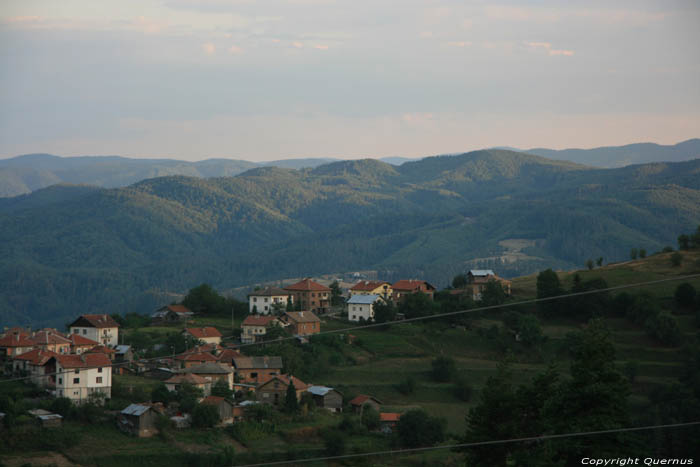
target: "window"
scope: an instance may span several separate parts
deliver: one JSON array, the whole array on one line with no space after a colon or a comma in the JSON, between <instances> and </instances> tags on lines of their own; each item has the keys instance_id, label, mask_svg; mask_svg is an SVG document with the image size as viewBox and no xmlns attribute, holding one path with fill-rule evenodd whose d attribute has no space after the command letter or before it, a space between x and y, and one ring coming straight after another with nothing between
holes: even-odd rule
<instances>
[{"instance_id":1,"label":"window","mask_svg":"<svg viewBox=\"0 0 700 467\"><path fill-rule=\"evenodd\" d=\"M312 293L311 296L314 297L317 295L314 293Z\"/></svg>"},{"instance_id":2,"label":"window","mask_svg":"<svg viewBox=\"0 0 700 467\"><path fill-rule=\"evenodd\" d=\"M266 303L268 302L268 298L266 296L264 299L265 304Z\"/></svg>"},{"instance_id":3,"label":"window","mask_svg":"<svg viewBox=\"0 0 700 467\"><path fill-rule=\"evenodd\" d=\"M103 378L101 377L97 377L96 380L96 384L102 384Z\"/></svg>"},{"instance_id":4,"label":"window","mask_svg":"<svg viewBox=\"0 0 700 467\"><path fill-rule=\"evenodd\" d=\"M83 335L86 335L87 333L87 329L83 329L82 331Z\"/></svg>"},{"instance_id":5,"label":"window","mask_svg":"<svg viewBox=\"0 0 700 467\"><path fill-rule=\"evenodd\" d=\"M79 384L80 380L80 378L74 378L73 380L73 384Z\"/></svg>"},{"instance_id":6,"label":"window","mask_svg":"<svg viewBox=\"0 0 700 467\"><path fill-rule=\"evenodd\" d=\"M103 368L101 367L99 368L98 369L98 373L102 373Z\"/></svg>"},{"instance_id":7,"label":"window","mask_svg":"<svg viewBox=\"0 0 700 467\"><path fill-rule=\"evenodd\" d=\"M63 384L62 378L59 378L58 380L58 384L61 385Z\"/></svg>"},{"instance_id":8,"label":"window","mask_svg":"<svg viewBox=\"0 0 700 467\"><path fill-rule=\"evenodd\" d=\"M356 319L356 315L352 315L352 319L355 320Z\"/></svg>"},{"instance_id":9,"label":"window","mask_svg":"<svg viewBox=\"0 0 700 467\"><path fill-rule=\"evenodd\" d=\"M79 330L80 331L78 328L74 328L73 331L74 334L79 334Z\"/></svg>"},{"instance_id":10,"label":"window","mask_svg":"<svg viewBox=\"0 0 700 467\"><path fill-rule=\"evenodd\" d=\"M77 368L75 371L75 374L79 374L80 372L79 368L78 370Z\"/></svg>"},{"instance_id":11,"label":"window","mask_svg":"<svg viewBox=\"0 0 700 467\"><path fill-rule=\"evenodd\" d=\"M257 302L257 297L253 297L253 302Z\"/></svg>"},{"instance_id":12,"label":"window","mask_svg":"<svg viewBox=\"0 0 700 467\"><path fill-rule=\"evenodd\" d=\"M73 394L77 396L79 395L79 391L74 391L74 393Z\"/></svg>"},{"instance_id":13,"label":"window","mask_svg":"<svg viewBox=\"0 0 700 467\"><path fill-rule=\"evenodd\" d=\"M258 374L256 373L250 373L250 377L253 378L257 378Z\"/></svg>"}]
</instances>

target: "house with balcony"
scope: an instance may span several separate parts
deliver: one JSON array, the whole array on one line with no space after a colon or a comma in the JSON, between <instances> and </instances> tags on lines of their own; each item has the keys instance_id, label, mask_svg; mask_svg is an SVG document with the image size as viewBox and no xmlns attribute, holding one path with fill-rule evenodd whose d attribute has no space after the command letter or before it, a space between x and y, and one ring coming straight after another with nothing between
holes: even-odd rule
<instances>
[{"instance_id":1,"label":"house with balcony","mask_svg":"<svg viewBox=\"0 0 700 467\"><path fill-rule=\"evenodd\" d=\"M393 289L390 283L386 281L372 281L364 280L359 282L349 289L350 298L357 295L378 295L388 300L392 295Z\"/></svg>"},{"instance_id":2,"label":"house with balcony","mask_svg":"<svg viewBox=\"0 0 700 467\"><path fill-rule=\"evenodd\" d=\"M295 307L299 307L304 311L309 311L317 313L324 313L330 310L331 289L308 278L306 278L299 282L285 287L284 290L290 294Z\"/></svg>"},{"instance_id":3,"label":"house with balcony","mask_svg":"<svg viewBox=\"0 0 700 467\"><path fill-rule=\"evenodd\" d=\"M69 325L70 334L77 334L95 341L99 344L115 347L118 343L118 336L119 324L110 316L106 314L88 314L82 315Z\"/></svg>"},{"instance_id":4,"label":"house with balcony","mask_svg":"<svg viewBox=\"0 0 700 467\"><path fill-rule=\"evenodd\" d=\"M281 312L286 310L288 302L292 301L290 292L286 290L274 287L267 287L263 289L256 290L248 294L249 306L249 313L265 315L272 313L278 310Z\"/></svg>"},{"instance_id":5,"label":"house with balcony","mask_svg":"<svg viewBox=\"0 0 700 467\"><path fill-rule=\"evenodd\" d=\"M398 304L406 299L410 295L418 293L422 293L428 296L432 301L436 288L426 281L413 279L411 280L399 280L392 285L393 292L392 297L393 301Z\"/></svg>"}]
</instances>

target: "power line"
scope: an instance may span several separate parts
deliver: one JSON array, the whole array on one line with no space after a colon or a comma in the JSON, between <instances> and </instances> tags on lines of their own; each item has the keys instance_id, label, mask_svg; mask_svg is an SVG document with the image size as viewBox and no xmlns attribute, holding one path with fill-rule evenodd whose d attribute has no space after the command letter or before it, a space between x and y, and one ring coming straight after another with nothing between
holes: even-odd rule
<instances>
[{"instance_id":1,"label":"power line","mask_svg":"<svg viewBox=\"0 0 700 467\"><path fill-rule=\"evenodd\" d=\"M328 461L372 456L409 454L430 451L463 448L469 448L481 446L496 445L545 440L588 436L659 429L666 429L700 425L700 421L699 421L672 424L644 426L582 432L577 432L527 437L485 441L428 447L378 451L342 455L279 461L241 465L237 467L257 467L298 463L305 463L323 461Z\"/></svg>"},{"instance_id":2,"label":"power line","mask_svg":"<svg viewBox=\"0 0 700 467\"><path fill-rule=\"evenodd\" d=\"M565 294L551 297L539 298L504 304L479 307L471 309L411 318L383 323L375 323L319 332L312 335L314 336L368 329L389 325L393 326L432 319L437 319L464 314L497 309L507 307L533 304L601 293L658 284L662 283L700 278L700 273L688 275L622 285L599 289ZM244 344L238 344L227 348L236 349L259 345L272 344L290 340L296 340L297 336L288 336L269 341L263 341ZM65 371L0 380L0 383L19 381L66 374L73 371ZM168 356L140 359L139 362L146 362L168 358ZM195 354L202 351L188 351L172 355L174 357ZM122 362L110 365L113 367L119 367L130 364L130 362ZM81 370L88 370L100 367L82 367Z\"/></svg>"}]
</instances>

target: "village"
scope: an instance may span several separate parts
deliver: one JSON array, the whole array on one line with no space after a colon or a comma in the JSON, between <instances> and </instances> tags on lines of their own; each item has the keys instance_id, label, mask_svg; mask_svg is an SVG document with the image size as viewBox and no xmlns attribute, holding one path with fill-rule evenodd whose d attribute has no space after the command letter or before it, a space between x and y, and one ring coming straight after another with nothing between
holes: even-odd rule
<instances>
[{"instance_id":1,"label":"village","mask_svg":"<svg viewBox=\"0 0 700 467\"><path fill-rule=\"evenodd\" d=\"M83 314L67 325L65 333L54 328L35 330L19 328L5 329L0 338L0 355L4 377L22 380L39 388L46 398L66 399L76 406L87 404L103 405L112 398L113 380L122 376L152 380L158 384L150 399L132 403L115 412L114 422L121 431L139 437L152 437L163 427L163 418L169 419L168 426L185 430L191 426L224 426L234 424L260 414L256 407L267 406L283 411L323 409L334 415L349 411L363 418L376 418L370 425L377 432L390 434L403 414L382 409L382 401L371 394L358 394L349 398L338 389L319 382L304 381L297 375L284 373L285 363L281 355L252 355L247 351L283 339L290 339L302 346L322 331L322 324L332 319L349 327L376 322L375 311L383 305L394 306L418 294L424 299L432 300L436 288L424 280L400 280L394 283L378 280L361 280L342 292L342 312L334 315L331 303L332 289L308 277L298 282L281 288L271 287L257 288L248 294L248 314L241 322L239 331L228 337L215 326L192 326L197 314L181 304L166 305L150 314L151 327L182 327L180 334L187 342L186 351L165 357L143 358L140 350L120 339L120 325L114 317L106 314ZM498 283L505 294L510 294L510 282L497 276L492 270L470 270L458 288L451 288L450 294L464 295L478 301L488 283ZM27 412L44 428L61 426L62 415L36 407ZM405 319L400 313L395 313L393 320ZM352 342L353 334L348 334L342 337Z\"/></svg>"}]
</instances>

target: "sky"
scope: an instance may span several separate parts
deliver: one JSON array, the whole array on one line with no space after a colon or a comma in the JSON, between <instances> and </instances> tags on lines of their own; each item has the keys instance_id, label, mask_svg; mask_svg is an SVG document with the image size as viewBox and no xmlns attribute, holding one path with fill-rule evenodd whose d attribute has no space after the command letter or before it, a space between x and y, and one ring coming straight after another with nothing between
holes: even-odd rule
<instances>
[{"instance_id":1,"label":"sky","mask_svg":"<svg viewBox=\"0 0 700 467\"><path fill-rule=\"evenodd\" d=\"M0 159L28 153L178 158L191 161L217 157L258 161L300 157L414 157L461 152L492 146L567 148L650 142L669 144L700 136L700 7L698 0L620 1L314 0L5 0L0 3Z\"/></svg>"}]
</instances>

